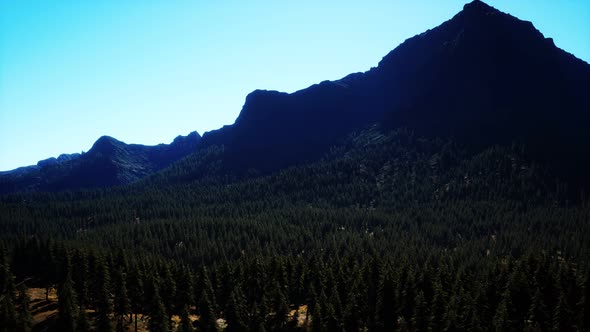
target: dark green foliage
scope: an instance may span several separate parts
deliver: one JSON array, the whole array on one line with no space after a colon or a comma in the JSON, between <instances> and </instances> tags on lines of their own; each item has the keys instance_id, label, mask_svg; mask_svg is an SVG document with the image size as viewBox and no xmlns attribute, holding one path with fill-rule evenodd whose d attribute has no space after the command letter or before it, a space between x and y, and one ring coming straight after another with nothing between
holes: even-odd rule
<instances>
[{"instance_id":1,"label":"dark green foliage","mask_svg":"<svg viewBox=\"0 0 590 332\"><path fill-rule=\"evenodd\" d=\"M88 316L85 310L85 307L81 307L79 313L78 312L78 317L76 325L76 331L79 332L87 332L91 330L90 328L90 324L88 320Z\"/></svg>"},{"instance_id":2,"label":"dark green foliage","mask_svg":"<svg viewBox=\"0 0 590 332\"><path fill-rule=\"evenodd\" d=\"M573 325L574 321L571 316L572 314L567 302L562 293L558 299L558 301L554 309L552 320L552 331L569 331L574 330Z\"/></svg>"},{"instance_id":3,"label":"dark green foliage","mask_svg":"<svg viewBox=\"0 0 590 332\"><path fill-rule=\"evenodd\" d=\"M493 320L493 325L496 331L505 331L513 329L513 323L510 319L511 315L510 316L510 311L512 308L512 304L510 300L510 295L507 291L508 294L504 295L504 297L498 306Z\"/></svg>"},{"instance_id":4,"label":"dark green foliage","mask_svg":"<svg viewBox=\"0 0 590 332\"><path fill-rule=\"evenodd\" d=\"M124 319L127 314L129 314L131 307L129 299L128 294L126 283L126 275L122 268L118 268L115 274L114 283L115 292L114 293L114 312L117 318L117 331L123 331L124 327Z\"/></svg>"},{"instance_id":5,"label":"dark green foliage","mask_svg":"<svg viewBox=\"0 0 590 332\"><path fill-rule=\"evenodd\" d=\"M395 285L391 274L388 272L383 274L378 287L376 313L376 318L375 318L377 330L382 331L390 331L395 328L398 315L399 308L396 304L396 285Z\"/></svg>"},{"instance_id":6,"label":"dark green foliage","mask_svg":"<svg viewBox=\"0 0 590 332\"><path fill-rule=\"evenodd\" d=\"M413 315L411 320L411 324L414 329L420 331L425 331L427 328L427 318L428 316L426 299L423 291L419 291L415 301L415 306Z\"/></svg>"},{"instance_id":7,"label":"dark green foliage","mask_svg":"<svg viewBox=\"0 0 590 332\"><path fill-rule=\"evenodd\" d=\"M144 284L144 275L141 269L136 265L132 265L127 276L128 291L130 302L131 311L135 314L130 315L130 322L134 322L135 332L137 329L137 314L141 312L145 309Z\"/></svg>"},{"instance_id":8,"label":"dark green foliage","mask_svg":"<svg viewBox=\"0 0 590 332\"><path fill-rule=\"evenodd\" d=\"M72 280L74 284L74 288L77 295L78 304L81 308L90 304L89 297L89 292L88 285L90 277L88 274L89 273L88 258L82 251L77 251L72 255L71 264L76 269L72 269Z\"/></svg>"},{"instance_id":9,"label":"dark green foliage","mask_svg":"<svg viewBox=\"0 0 590 332\"><path fill-rule=\"evenodd\" d=\"M99 289L97 296L97 300L96 311L97 311L96 324L97 330L101 332L108 332L112 331L112 323L110 317L112 311L112 307L110 293L108 288L103 284Z\"/></svg>"},{"instance_id":10,"label":"dark green foliage","mask_svg":"<svg viewBox=\"0 0 590 332\"><path fill-rule=\"evenodd\" d=\"M70 272L67 271L65 279L58 289L58 300L59 326L62 331L68 332L72 332L76 331L76 327L78 314L78 306L77 297L73 285Z\"/></svg>"},{"instance_id":11,"label":"dark green foliage","mask_svg":"<svg viewBox=\"0 0 590 332\"><path fill-rule=\"evenodd\" d=\"M210 298L209 292L203 291L197 307L199 315L198 325L200 331L217 331L217 318L215 310L214 302Z\"/></svg>"},{"instance_id":12,"label":"dark green foliage","mask_svg":"<svg viewBox=\"0 0 590 332\"><path fill-rule=\"evenodd\" d=\"M15 303L17 300L13 276L5 258L3 258L4 264L0 265L0 331L15 331L19 324L16 307L15 308Z\"/></svg>"},{"instance_id":13,"label":"dark green foliage","mask_svg":"<svg viewBox=\"0 0 590 332\"><path fill-rule=\"evenodd\" d=\"M542 326L546 326L549 319L547 309L544 303L543 295L540 290L537 288L531 300L531 304L528 313L525 323L525 328L532 330L537 330Z\"/></svg>"},{"instance_id":14,"label":"dark green foliage","mask_svg":"<svg viewBox=\"0 0 590 332\"><path fill-rule=\"evenodd\" d=\"M315 331L326 331L327 329L326 322L325 324L323 310L321 302L317 302L313 305L312 320L312 330Z\"/></svg>"},{"instance_id":15,"label":"dark green foliage","mask_svg":"<svg viewBox=\"0 0 590 332\"><path fill-rule=\"evenodd\" d=\"M29 306L30 299L27 293L27 289L23 282L19 288L18 303L17 310L18 320L17 327L17 331L22 332L30 332L32 328L32 318Z\"/></svg>"},{"instance_id":16,"label":"dark green foliage","mask_svg":"<svg viewBox=\"0 0 590 332\"><path fill-rule=\"evenodd\" d=\"M175 299L171 301L176 307L176 311L181 313L184 312L185 307L187 307L194 303L194 278L192 273L187 266L183 266L179 271L178 275L173 280L176 285ZM172 286L168 287L172 289Z\"/></svg>"},{"instance_id":17,"label":"dark green foliage","mask_svg":"<svg viewBox=\"0 0 590 332\"><path fill-rule=\"evenodd\" d=\"M273 293L273 300L271 312L272 314L269 324L270 329L276 331L285 329L286 325L287 325L288 315L290 311L289 305L287 299L281 290L275 289Z\"/></svg>"},{"instance_id":18,"label":"dark green foliage","mask_svg":"<svg viewBox=\"0 0 590 332\"><path fill-rule=\"evenodd\" d=\"M225 318L227 326L226 331L231 332L243 332L248 331L248 327L247 320L248 315L245 298L243 293L238 285L236 285L230 294L225 313Z\"/></svg>"},{"instance_id":19,"label":"dark green foliage","mask_svg":"<svg viewBox=\"0 0 590 332\"><path fill-rule=\"evenodd\" d=\"M189 315L189 310L187 305L185 305L181 312L180 319L181 317L180 325L178 329L179 332L193 332L194 330L192 322Z\"/></svg>"},{"instance_id":20,"label":"dark green foliage","mask_svg":"<svg viewBox=\"0 0 590 332\"><path fill-rule=\"evenodd\" d=\"M72 315L78 330L110 331L115 326L131 329L139 314L148 317L153 330L172 330L170 315L181 315L181 329L190 329L189 311L200 317L194 324L199 330L216 331L218 318L224 319L228 331L269 330L294 330L298 327L289 311L306 304L308 317L302 317L314 331L493 330L586 330L588 325L588 284L590 248L590 205L586 199L573 199L543 166L528 160L520 146L487 149L477 153L465 151L448 141L420 139L407 132L385 133L373 128L354 137L320 161L261 177L238 178L217 176L205 155L188 158L199 177L182 167L166 169L171 178L195 179L181 185L162 174L130 187L73 193L12 195L0 198L0 283L3 305L0 311L4 324L16 324L18 303L12 273L18 282L29 279L32 287L52 287L57 284L62 298L65 284L77 295L77 315Z\"/></svg>"},{"instance_id":21,"label":"dark green foliage","mask_svg":"<svg viewBox=\"0 0 590 332\"><path fill-rule=\"evenodd\" d=\"M177 306L175 302L176 300L176 283L175 279L172 274L168 265L164 265L160 272L161 279L160 282L160 293L167 313L171 314L174 313L180 313L176 310Z\"/></svg>"},{"instance_id":22,"label":"dark green foliage","mask_svg":"<svg viewBox=\"0 0 590 332\"><path fill-rule=\"evenodd\" d=\"M13 301L7 296L6 296L0 300L0 326L4 329L0 331L13 331L17 328L18 324L18 319Z\"/></svg>"},{"instance_id":23,"label":"dark green foliage","mask_svg":"<svg viewBox=\"0 0 590 332\"><path fill-rule=\"evenodd\" d=\"M168 332L170 323L165 308L164 304L159 294L159 292L156 288L152 297L150 314L149 327L150 331Z\"/></svg>"}]
</instances>

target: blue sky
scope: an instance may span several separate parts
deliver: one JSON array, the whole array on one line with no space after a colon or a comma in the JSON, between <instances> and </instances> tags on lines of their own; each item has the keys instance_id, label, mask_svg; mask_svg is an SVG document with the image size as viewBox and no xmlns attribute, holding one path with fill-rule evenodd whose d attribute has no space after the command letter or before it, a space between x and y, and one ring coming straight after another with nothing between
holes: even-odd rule
<instances>
[{"instance_id":1,"label":"blue sky","mask_svg":"<svg viewBox=\"0 0 590 332\"><path fill-rule=\"evenodd\" d=\"M195 130L202 133L234 122L248 93L257 88L292 92L327 79L338 79L350 73L367 70L405 39L438 25L458 12L467 1L446 0L328 1L261 1L103 0L99 1L57 0L1 0L0 5L0 171L35 163L39 160L65 153L87 151L99 136L108 135L129 143L153 144L170 142L175 136ZM590 0L489 0L489 4L522 19L532 21L545 36L554 38L555 44L590 63Z\"/></svg>"}]
</instances>

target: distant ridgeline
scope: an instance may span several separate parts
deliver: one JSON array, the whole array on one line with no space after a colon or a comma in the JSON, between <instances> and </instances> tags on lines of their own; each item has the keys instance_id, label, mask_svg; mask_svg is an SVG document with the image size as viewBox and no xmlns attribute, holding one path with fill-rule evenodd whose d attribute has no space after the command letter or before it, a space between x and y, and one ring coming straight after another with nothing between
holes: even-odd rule
<instances>
[{"instance_id":1,"label":"distant ridgeline","mask_svg":"<svg viewBox=\"0 0 590 332\"><path fill-rule=\"evenodd\" d=\"M235 124L211 132L180 137L170 144L151 147L129 145L103 136L88 153L41 162L36 166L0 174L0 252L0 326L34 326L51 331L124 328L157 331L225 330L230 331L346 331L538 330L581 331L590 330L590 242L589 159L590 65L557 48L529 23L517 19L475 0L444 24L405 41L368 72L353 74L335 82L324 82L291 94L257 90L249 95ZM38 312L28 319L25 287L58 290L53 312ZM20 294L14 285L24 285Z\"/></svg>"},{"instance_id":2,"label":"distant ridgeline","mask_svg":"<svg viewBox=\"0 0 590 332\"><path fill-rule=\"evenodd\" d=\"M172 143L153 146L147 146L136 144L126 144L106 135L98 139L87 153L67 155L63 154L58 157L39 161L37 165L19 168L12 171L0 172L0 194L18 191L52 191L75 190L86 188L105 187L128 184L160 170L177 161L196 150L201 137L197 132L193 132L186 136L178 136Z\"/></svg>"}]
</instances>

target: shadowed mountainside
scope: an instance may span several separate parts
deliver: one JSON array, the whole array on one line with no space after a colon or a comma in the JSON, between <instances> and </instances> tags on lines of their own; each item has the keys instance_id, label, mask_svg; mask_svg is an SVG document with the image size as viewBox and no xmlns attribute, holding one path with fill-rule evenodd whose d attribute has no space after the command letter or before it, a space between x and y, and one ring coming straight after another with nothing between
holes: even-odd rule
<instances>
[{"instance_id":1,"label":"shadowed mountainside","mask_svg":"<svg viewBox=\"0 0 590 332\"><path fill-rule=\"evenodd\" d=\"M82 154L62 155L57 158L51 158L41 161L36 165L0 173L0 193L16 191L54 191L101 187L128 184L164 168L176 161L195 151L201 136L195 131L186 136L178 136L172 143L149 146L134 144L127 144L108 136L103 136L97 140L89 151Z\"/></svg>"},{"instance_id":2,"label":"shadowed mountainside","mask_svg":"<svg viewBox=\"0 0 590 332\"><path fill-rule=\"evenodd\" d=\"M523 144L532 158L548 165L557 175L571 183L589 185L590 177L586 171L590 165L590 156L584 152L590 150L590 133L585 126L590 119L590 65L555 46L552 39L544 37L531 23L501 12L480 1L475 0L447 22L407 40L384 57L375 68L363 73L351 74L337 81L325 81L290 94L275 91L257 90L248 95L240 114L234 124L204 134L202 141L174 153L160 147L149 153L143 146L123 145L113 139L101 138L95 145L97 149L115 153L115 157L99 158L106 153L91 150L85 158L71 157L74 161L50 160L51 167L35 166L0 175L2 192L22 190L58 190L107 186L129 183L154 172L196 150L205 151L215 147L223 147L223 152L215 162L222 165L221 170L235 175L267 173L316 160L342 141L351 133L377 123L389 129L406 128L421 136L449 138L475 152L497 145Z\"/></svg>"},{"instance_id":3,"label":"shadowed mountainside","mask_svg":"<svg viewBox=\"0 0 590 332\"><path fill-rule=\"evenodd\" d=\"M248 96L241 113L234 124L205 134L200 146L224 145L226 164L238 172L253 168L265 172L316 159L352 131L380 121L391 128L405 127L425 136L449 137L478 150L494 144L524 143L538 157L563 173L580 175L590 161L584 153L590 146L590 132L584 128L590 117L590 78L590 67L587 63L556 47L551 39L545 37L530 23L501 12L479 1L473 1L450 20L437 27L407 40L384 57L377 67L363 73L352 74L338 81L326 81L291 94L256 90Z\"/></svg>"}]
</instances>

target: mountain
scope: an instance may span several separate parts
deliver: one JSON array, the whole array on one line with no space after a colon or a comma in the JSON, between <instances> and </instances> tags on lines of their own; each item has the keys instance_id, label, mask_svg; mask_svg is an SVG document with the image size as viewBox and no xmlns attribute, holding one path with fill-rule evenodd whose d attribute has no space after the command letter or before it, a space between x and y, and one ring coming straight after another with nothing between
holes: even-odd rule
<instances>
[{"instance_id":1,"label":"mountain","mask_svg":"<svg viewBox=\"0 0 590 332\"><path fill-rule=\"evenodd\" d=\"M102 320L96 312L103 300L92 294L101 289L105 300L114 303L128 302L135 315L149 315L155 299L171 313L181 306L192 307L185 317L210 311L209 317L220 317L228 328L242 325L244 331L326 330L417 331L461 330L465 327L493 327L503 331L523 331L532 325L536 330L587 331L590 249L590 201L568 205L553 185L545 186L538 169L526 161L518 147L492 148L470 156L451 142L440 139L428 140L403 130L388 132L374 126L351 137L319 161L257 177L240 179L229 183L204 181L143 187L139 184L90 192L0 196L0 257L9 262L17 284L25 280L32 291L37 330L63 331L55 311L62 297L46 299L46 290L56 284L73 283L78 304L90 309L86 318L90 327L100 327L101 320L132 330L134 324L116 311ZM149 293L160 288L165 301ZM310 310L289 316L289 308ZM161 326L168 326L170 320L164 314ZM149 331L163 331L150 323ZM155 177L176 167L176 163ZM99 288L103 280L113 281Z\"/></svg>"},{"instance_id":2,"label":"mountain","mask_svg":"<svg viewBox=\"0 0 590 332\"><path fill-rule=\"evenodd\" d=\"M555 174L573 184L590 186L590 175L586 171L590 166L590 132L586 128L590 115L590 65L556 46L550 38L546 38L530 23L501 12L480 1L476 0L465 5L462 11L439 26L406 40L383 58L377 66L364 73L355 73L335 81L325 81L290 94L276 91L257 90L249 94L241 111L234 124L204 134L196 149L205 153L216 151L205 158L217 166L197 167L190 164L202 157L193 156L174 168L184 168L182 179L194 179L205 175L212 169L225 175L267 174L287 167L304 164L321 158L334 146L340 144L352 133L377 123L388 129L405 128L423 137L450 139L476 153L492 146L519 144L525 146L529 157L548 166ZM139 146L128 146L110 138L101 138L84 158L73 156L76 161L57 162L58 176L51 175L49 181L39 166L20 170L1 176L4 192L26 188L55 190L113 185L128 183L158 170L186 154L180 153L162 162L147 156L148 151ZM191 175L189 169L199 169ZM191 146L185 153L195 151ZM96 155L108 155L101 159Z\"/></svg>"},{"instance_id":3,"label":"mountain","mask_svg":"<svg viewBox=\"0 0 590 332\"><path fill-rule=\"evenodd\" d=\"M88 152L80 154L61 155L57 158L51 158L40 161L35 165L0 173L0 193L19 191L53 191L103 187L126 184L130 183L162 169L176 161L195 151L201 138L197 132L193 132L186 136L178 136L169 144L161 144L153 146L148 146L136 144L127 144L108 136L102 136L96 141Z\"/></svg>"},{"instance_id":4,"label":"mountain","mask_svg":"<svg viewBox=\"0 0 590 332\"><path fill-rule=\"evenodd\" d=\"M556 47L550 38L545 38L532 24L503 13L479 1L473 1L451 20L436 28L408 40L385 57L377 69L385 94L391 93L392 97L386 122L391 126L401 126L411 128L419 134L434 136L448 136L477 149L496 144L523 143L535 159L549 164L561 174L583 175L590 162L585 152L590 148L590 133L586 127L590 117L590 67L587 63Z\"/></svg>"},{"instance_id":5,"label":"mountain","mask_svg":"<svg viewBox=\"0 0 590 332\"><path fill-rule=\"evenodd\" d=\"M351 132L375 122L380 122L391 128L405 127L423 135L448 137L477 150L496 144L506 145L515 142L525 144L534 157L549 163L562 174L582 174L589 164L590 132L586 128L590 114L590 67L587 63L556 47L551 39L544 37L530 22L522 21L476 0L464 6L463 10L443 24L405 41L382 59L377 67L363 73L352 74L340 80L323 82L292 94L258 90L249 94L236 122L219 130L205 133L200 146L224 145L226 164L239 172L255 169L266 172L316 159Z\"/></svg>"},{"instance_id":6,"label":"mountain","mask_svg":"<svg viewBox=\"0 0 590 332\"><path fill-rule=\"evenodd\" d=\"M335 82L323 82L292 94L257 90L249 95L235 124L209 133L178 138L171 144L152 147L129 145L107 136L101 137L86 154L59 156L0 176L23 190L54 190L134 182L121 187L73 192L0 194L0 326L27 326L26 318L33 315L34 331L61 331L85 325L92 330L118 325L118 329L165 330L171 325L170 314L181 318L181 330L357 331L522 330L590 331L590 199L563 184L584 183L590 140L587 133L589 65L554 46L529 24L475 0L449 21L401 44L369 72L353 74Z\"/></svg>"}]
</instances>

